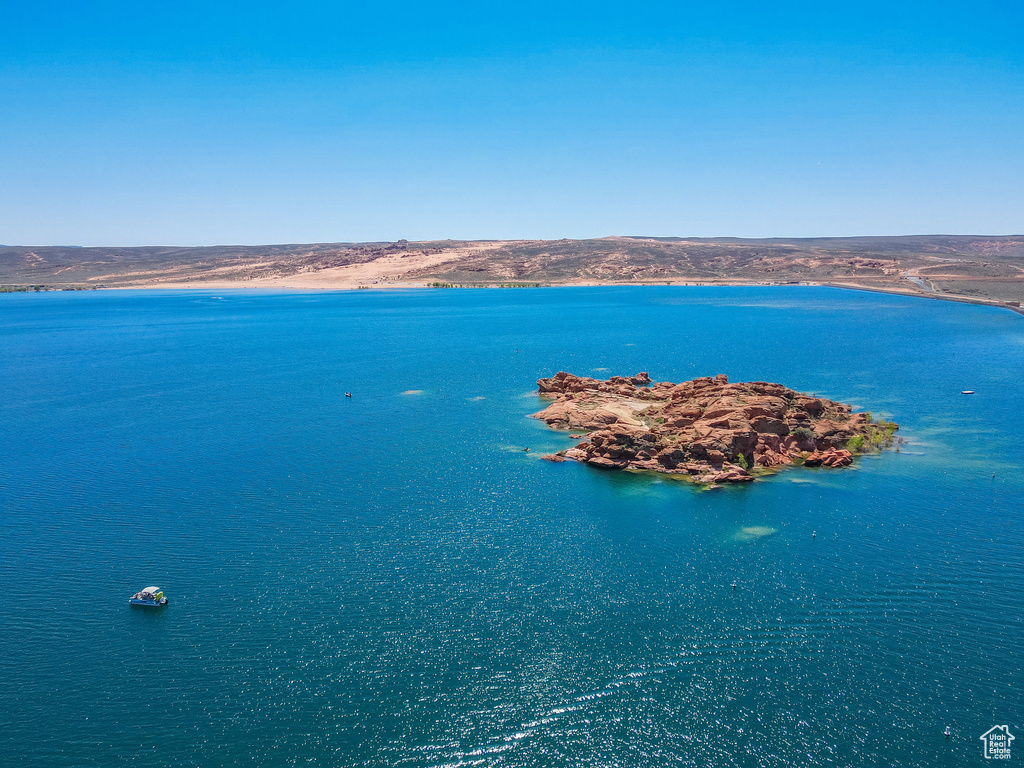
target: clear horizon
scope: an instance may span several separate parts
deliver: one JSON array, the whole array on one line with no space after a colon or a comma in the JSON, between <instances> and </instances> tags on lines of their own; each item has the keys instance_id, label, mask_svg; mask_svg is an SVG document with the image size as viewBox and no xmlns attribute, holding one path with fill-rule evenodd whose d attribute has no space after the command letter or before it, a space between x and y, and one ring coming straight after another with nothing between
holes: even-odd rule
<instances>
[{"instance_id":1,"label":"clear horizon","mask_svg":"<svg viewBox=\"0 0 1024 768\"><path fill-rule=\"evenodd\" d=\"M127 246L509 239L584 239L617 233L689 237L860 237L934 233L988 235L1024 232L1024 49L1018 41L1024 10L1001 3L868 5L836 10L800 3L780 10L743 2L719 9L656 4L626 11L612 4L483 8L454 4L361 7L305 2L281 8L233 3L147 8L109 2L98 4L43 3L8 8L0 64L0 242L17 245Z\"/></svg>"},{"instance_id":2,"label":"clear horizon","mask_svg":"<svg viewBox=\"0 0 1024 768\"><path fill-rule=\"evenodd\" d=\"M1024 233L917 233L893 235L829 235L742 237L726 235L693 236L685 235L608 235L574 238L450 238L435 240L400 238L412 243L445 242L500 242L533 241L556 242L562 240L584 241L617 238L703 240L831 240L877 238L883 239L944 237L989 238L1024 238ZM98 243L85 245L76 243L0 243L0 247L27 248L217 248L244 247L280 247L291 246L345 244L360 245L378 243L394 243L398 240L371 240L289 241L254 243L232 242L216 242L185 244L177 242L161 242L112 244Z\"/></svg>"}]
</instances>

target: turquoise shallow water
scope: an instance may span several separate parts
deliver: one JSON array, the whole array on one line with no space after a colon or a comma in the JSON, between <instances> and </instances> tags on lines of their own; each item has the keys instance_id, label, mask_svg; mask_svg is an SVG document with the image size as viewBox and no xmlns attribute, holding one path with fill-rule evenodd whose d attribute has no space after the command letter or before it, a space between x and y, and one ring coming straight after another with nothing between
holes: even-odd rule
<instances>
[{"instance_id":1,"label":"turquoise shallow water","mask_svg":"<svg viewBox=\"0 0 1024 768\"><path fill-rule=\"evenodd\" d=\"M1024 741L1024 385L1024 317L992 308L819 288L671 288L667 287L316 294L111 292L0 296L0 731L6 764L23 766L304 765L343 766L625 766L984 765L979 734L1004 723ZM534 381L560 369L599 376L647 371L658 381L726 373L734 380L774 380L897 419L909 446L844 470L796 470L747 487L704 492L679 483L538 460L571 441L525 417L540 408ZM172 605L157 614L128 608L127 595L151 582L166 587ZM742 535L754 525L776 530L768 536Z\"/></svg>"}]
</instances>

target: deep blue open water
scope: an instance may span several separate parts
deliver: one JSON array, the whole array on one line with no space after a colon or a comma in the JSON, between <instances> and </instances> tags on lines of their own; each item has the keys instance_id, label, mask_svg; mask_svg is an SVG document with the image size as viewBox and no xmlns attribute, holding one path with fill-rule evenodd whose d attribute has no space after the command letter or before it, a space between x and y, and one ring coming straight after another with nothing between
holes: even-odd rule
<instances>
[{"instance_id":1,"label":"deep blue open water","mask_svg":"<svg viewBox=\"0 0 1024 768\"><path fill-rule=\"evenodd\" d=\"M985 766L980 735L994 725L1008 724L1024 751L1024 317L993 308L820 288L661 288L657 287L325 293L98 292L0 295L0 764L23 766ZM604 377L647 370L658 381L726 373L734 380L769 380L850 403L900 422L907 445L844 470L791 470L750 486L707 492L679 482L540 461L539 455L572 443L526 416L540 408L534 382L559 370ZM164 587L172 604L160 613L128 608L127 596L150 583ZM750 526L775 528L769 537L743 537Z\"/></svg>"}]
</instances>

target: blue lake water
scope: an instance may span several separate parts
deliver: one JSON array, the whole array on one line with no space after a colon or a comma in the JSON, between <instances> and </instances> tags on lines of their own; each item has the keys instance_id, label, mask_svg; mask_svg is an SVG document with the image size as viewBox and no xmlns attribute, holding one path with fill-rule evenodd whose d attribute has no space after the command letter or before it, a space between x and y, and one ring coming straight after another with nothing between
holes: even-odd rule
<instances>
[{"instance_id":1,"label":"blue lake water","mask_svg":"<svg viewBox=\"0 0 1024 768\"><path fill-rule=\"evenodd\" d=\"M1024 752L1024 317L993 308L820 288L637 288L321 293L98 292L0 295L0 763L22 766L646 766L983 765L981 733L1007 723ZM603 377L647 370L656 381L726 373L734 380L769 380L853 404L900 422L905 447L840 470L790 470L749 486L707 492L679 482L538 460L572 441L526 416L540 409L534 382L559 370ZM150 583L164 587L172 604L160 613L128 608L126 597ZM752 539L741 530L755 525L777 532Z\"/></svg>"}]
</instances>

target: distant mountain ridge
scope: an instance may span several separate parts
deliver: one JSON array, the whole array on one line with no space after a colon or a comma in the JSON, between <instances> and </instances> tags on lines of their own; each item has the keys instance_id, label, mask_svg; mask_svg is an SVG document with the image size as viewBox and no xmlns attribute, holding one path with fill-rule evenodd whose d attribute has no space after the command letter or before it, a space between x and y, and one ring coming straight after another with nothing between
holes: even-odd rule
<instances>
[{"instance_id":1,"label":"distant mountain ridge","mask_svg":"<svg viewBox=\"0 0 1024 768\"><path fill-rule=\"evenodd\" d=\"M1024 299L1024 235L928 235L803 238L723 238L646 237L633 235L578 240L438 241L250 245L105 247L55 246L0 246L0 286L85 287L276 287L341 288L363 286L443 284L448 285L648 283L778 283L811 282L970 300L1010 303Z\"/></svg>"}]
</instances>

